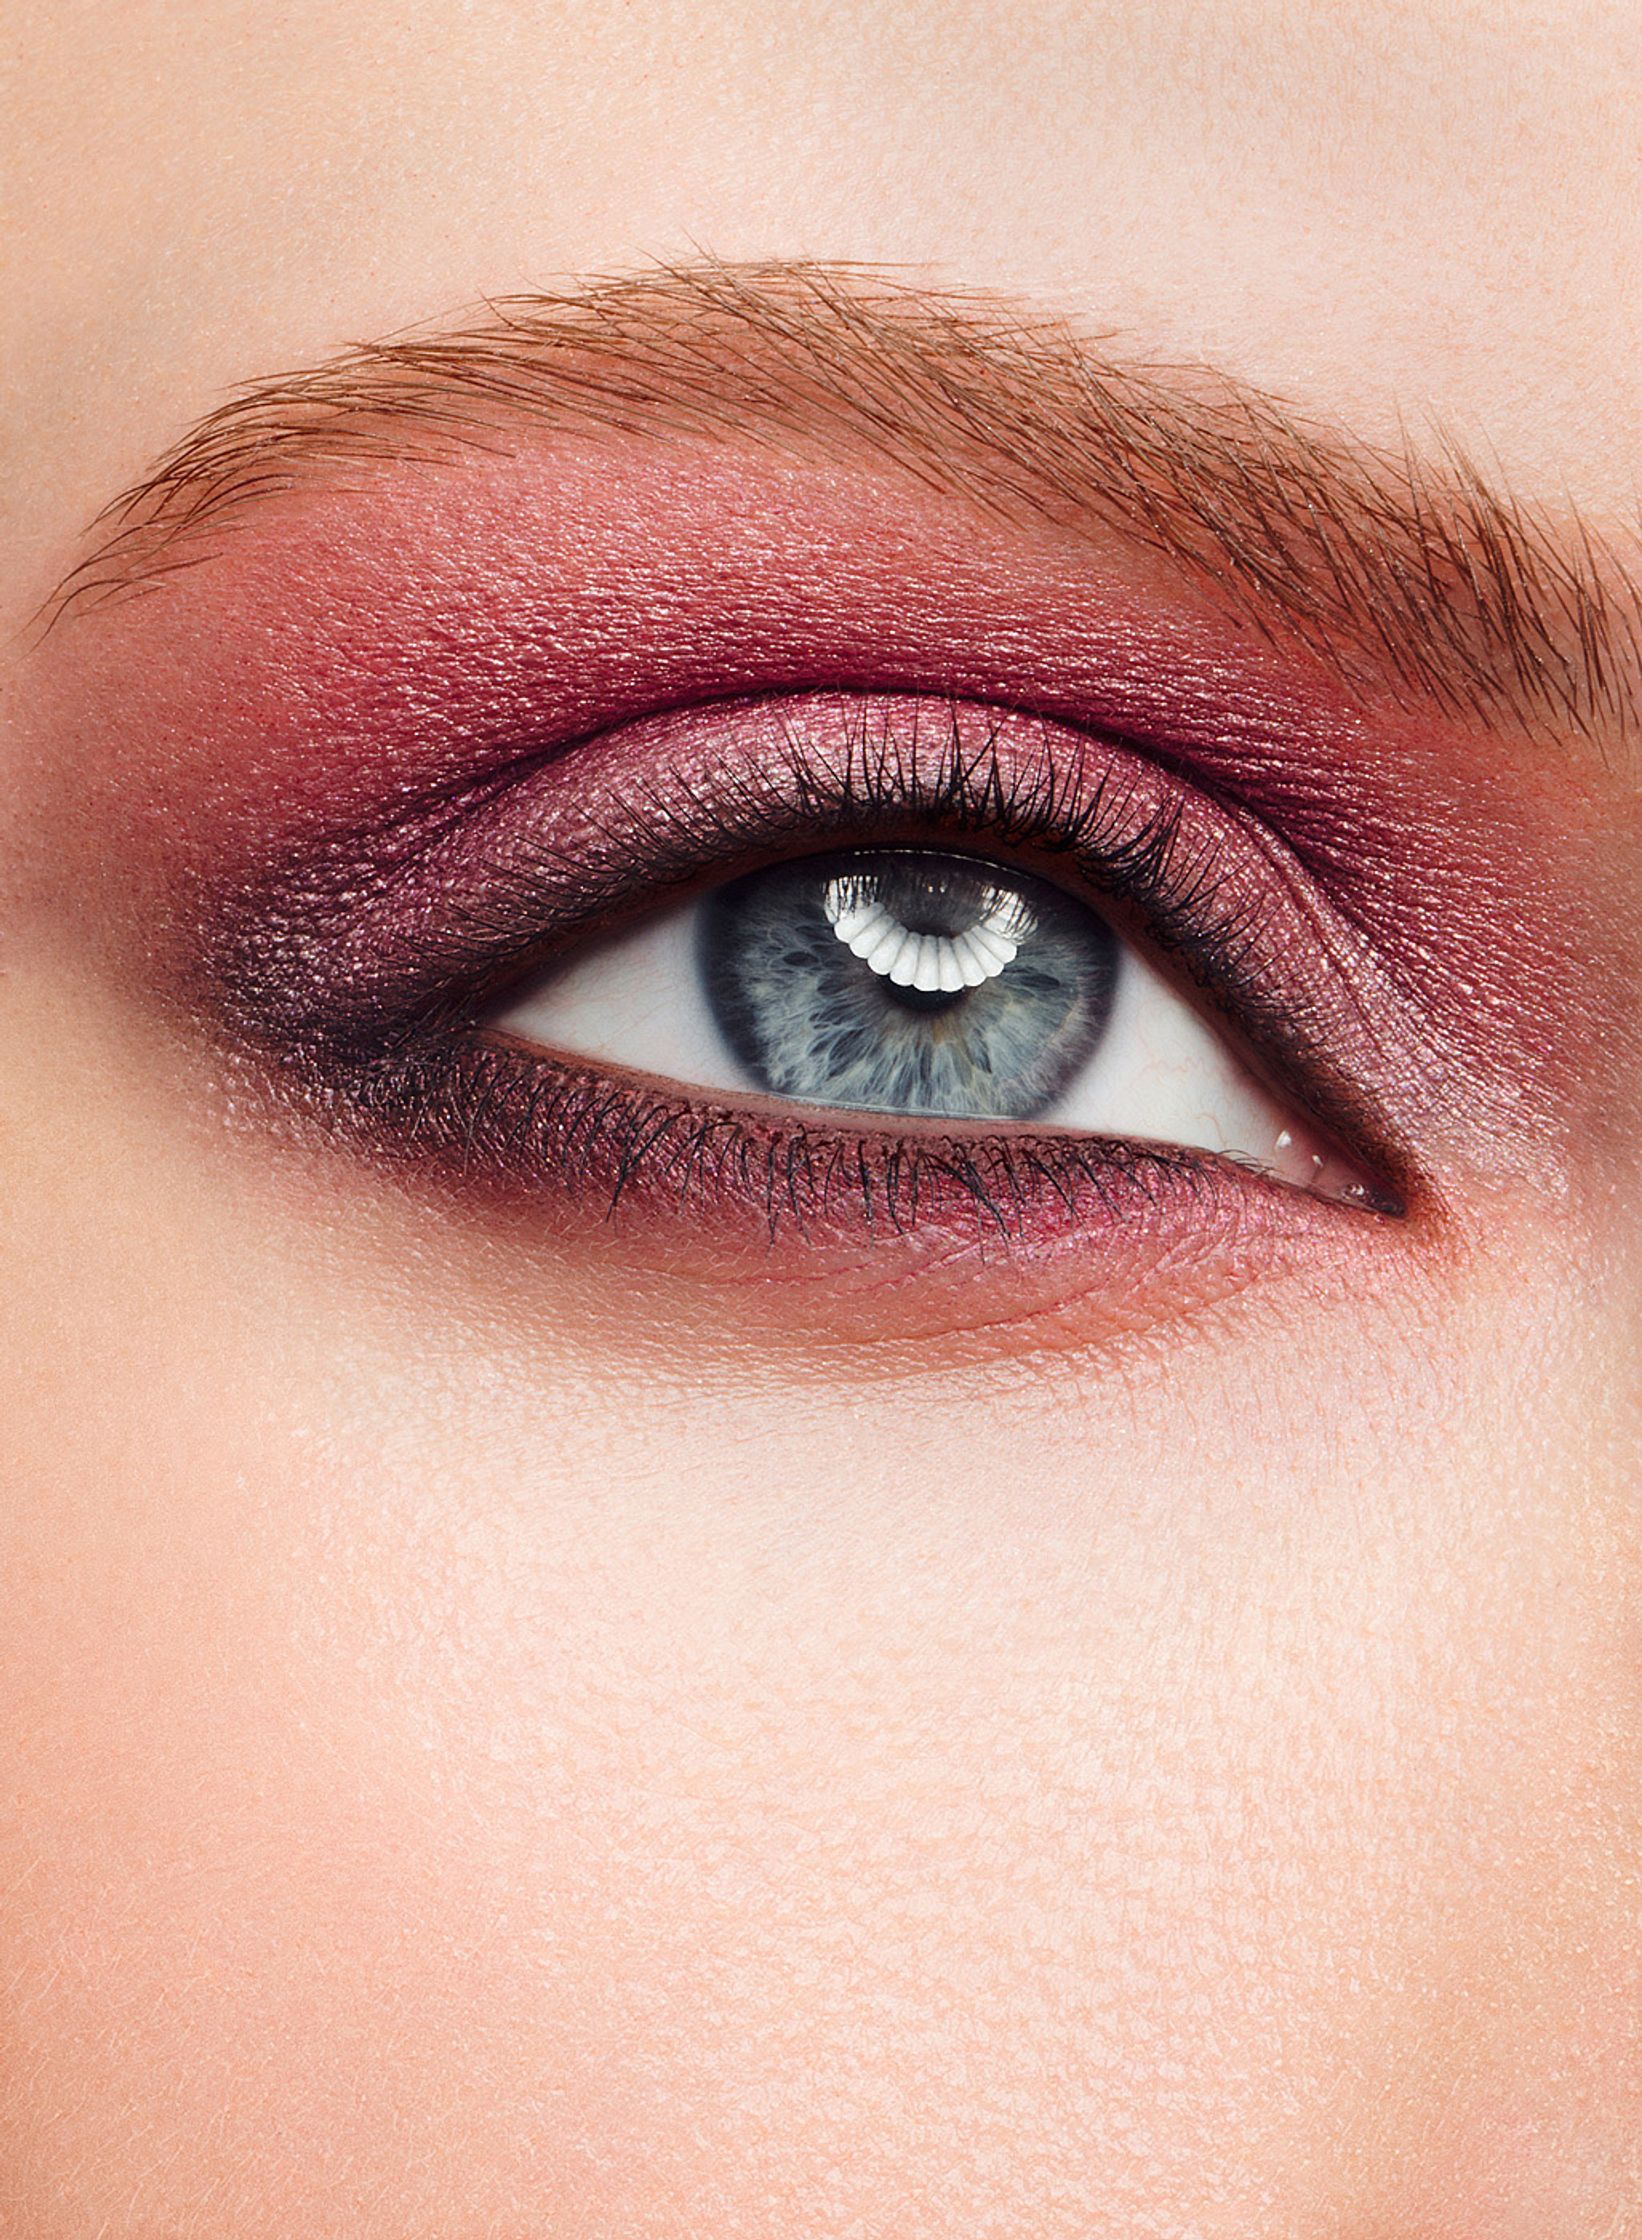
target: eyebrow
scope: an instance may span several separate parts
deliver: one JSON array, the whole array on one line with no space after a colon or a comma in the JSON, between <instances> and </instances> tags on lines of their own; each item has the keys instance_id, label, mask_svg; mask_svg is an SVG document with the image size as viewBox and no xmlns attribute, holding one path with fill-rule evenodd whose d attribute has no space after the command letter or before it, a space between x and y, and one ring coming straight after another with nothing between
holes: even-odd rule
<instances>
[{"instance_id":1,"label":"eyebrow","mask_svg":"<svg viewBox=\"0 0 1642 2240\"><path fill-rule=\"evenodd\" d=\"M1606 742L1642 731L1642 594L1622 552L1573 510L1530 506L1490 483L1458 445L1375 447L1219 371L1136 363L1058 318L1003 297L913 285L865 266L701 261L567 291L501 298L464 326L355 345L316 368L254 384L204 418L92 524L93 548L47 604L45 622L147 589L212 556L212 533L313 477L366 464L451 460L467 449L506 449L518 427L754 441L874 460L1013 523L1121 539L1156 554L1218 605L1272 639L1296 641L1356 689L1402 687L1448 714Z\"/></svg>"}]
</instances>

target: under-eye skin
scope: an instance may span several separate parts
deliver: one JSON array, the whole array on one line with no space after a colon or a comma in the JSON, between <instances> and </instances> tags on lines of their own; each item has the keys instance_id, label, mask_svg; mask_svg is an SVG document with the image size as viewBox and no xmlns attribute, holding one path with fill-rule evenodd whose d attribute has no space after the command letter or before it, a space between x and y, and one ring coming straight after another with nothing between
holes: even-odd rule
<instances>
[{"instance_id":1,"label":"under-eye skin","mask_svg":"<svg viewBox=\"0 0 1642 2240\"><path fill-rule=\"evenodd\" d=\"M377 841L370 875L331 868L265 899L230 971L241 1017L328 1122L362 1128L380 1150L593 1215L874 1236L969 1221L1024 1241L1125 1222L1202 1231L1263 1191L1351 1221L1399 1212L1401 1193L1373 1158L1376 1112L1350 942L1277 844L1141 755L1028 714L916 695L812 692L682 708L530 756L475 799L419 805Z\"/></svg>"}]
</instances>

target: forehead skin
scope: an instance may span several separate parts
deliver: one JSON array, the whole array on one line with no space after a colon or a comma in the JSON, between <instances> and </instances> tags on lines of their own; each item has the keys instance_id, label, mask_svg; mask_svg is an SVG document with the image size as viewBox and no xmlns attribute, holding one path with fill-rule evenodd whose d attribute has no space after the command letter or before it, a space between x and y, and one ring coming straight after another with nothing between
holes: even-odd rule
<instances>
[{"instance_id":1,"label":"forehead skin","mask_svg":"<svg viewBox=\"0 0 1642 2240\"><path fill-rule=\"evenodd\" d=\"M0 1650L0 1964L0 2230L37 2240L1131 2240L1624 2240L1642 2232L1635 1356L1642 1298L1634 1093L1603 1113L1611 1223L1598 1242L1500 1194L1474 1281L1348 1304L1313 1297L1110 1379L1079 1360L875 1390L691 1358L669 1331L614 1356L592 1284L563 1283L548 1328L527 1265L469 1285L457 1246L337 1169L284 1186L195 1122L187 1073L153 1058L132 996L38 938L20 910L0 987L5 1286L35 1338L0 1375L7 1635ZM1053 308L1142 360L1210 364L1380 443L1445 429L1519 494L1631 533L1642 450L1642 24L1634 5L967 4L521 6L436 0L33 0L11 84L0 615L19 630L78 555L89 517L235 384L515 291L691 255L864 261ZM1619 780L1584 815L1635 829Z\"/></svg>"},{"instance_id":2,"label":"forehead skin","mask_svg":"<svg viewBox=\"0 0 1642 2240\"><path fill-rule=\"evenodd\" d=\"M1631 518L1642 379L1636 113L1642 82L1642 24L1626 5L1106 6L995 5L402 9L392 6L89 5L23 9L24 63L14 83L7 405L30 465L3 565L26 597L80 522L230 384L471 303L577 274L693 254L875 260L1023 295L1128 335L1143 354L1210 362L1387 438L1436 416L1520 486Z\"/></svg>"}]
</instances>

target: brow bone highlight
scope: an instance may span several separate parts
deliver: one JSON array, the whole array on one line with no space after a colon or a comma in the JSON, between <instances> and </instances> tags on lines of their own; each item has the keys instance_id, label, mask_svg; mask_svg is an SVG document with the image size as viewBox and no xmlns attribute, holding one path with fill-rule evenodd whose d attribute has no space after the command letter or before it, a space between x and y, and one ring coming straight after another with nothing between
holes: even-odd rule
<instances>
[{"instance_id":1,"label":"brow bone highlight","mask_svg":"<svg viewBox=\"0 0 1642 2240\"><path fill-rule=\"evenodd\" d=\"M558 429L843 446L1009 521L1116 535L1160 556L1214 601L1269 638L1295 640L1356 688L1399 683L1451 714L1600 738L1632 736L1642 709L1642 594L1619 552L1570 511L1568 527L1494 487L1456 443L1439 439L1435 458L1364 445L1219 372L1125 363L1057 318L998 296L917 286L869 268L808 263L726 264L710 260L599 281L583 290L500 298L473 324L354 345L320 367L254 384L209 414L91 526L94 548L47 603L45 622L148 588L213 555L209 534L326 468L452 460L468 449L508 451L511 425L521 417Z\"/></svg>"}]
</instances>

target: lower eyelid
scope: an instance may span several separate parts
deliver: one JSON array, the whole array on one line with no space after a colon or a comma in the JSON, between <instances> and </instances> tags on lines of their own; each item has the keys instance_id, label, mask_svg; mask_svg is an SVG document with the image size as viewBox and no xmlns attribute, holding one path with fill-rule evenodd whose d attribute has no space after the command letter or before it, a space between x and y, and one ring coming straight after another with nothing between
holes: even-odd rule
<instances>
[{"instance_id":1,"label":"lower eyelid","mask_svg":"<svg viewBox=\"0 0 1642 2240\"><path fill-rule=\"evenodd\" d=\"M918 1375L968 1361L1011 1361L1093 1345L1121 1352L1182 1331L1276 1281L1304 1284L1316 1297L1362 1296L1401 1266L1380 1247L1400 1227L1197 1155L1064 1135L946 1137L934 1126L889 1132L791 1108L726 1110L655 1084L517 1048L480 1033L413 1055L363 1084L366 1151L419 1200L457 1209L499 1282L515 1284L521 1251L529 1285L520 1310L540 1312L540 1259L569 1252L576 1275L609 1282L600 1295L644 1330L677 1325L701 1348L724 1344L742 1375L796 1347L794 1359L849 1360L861 1374Z\"/></svg>"}]
</instances>

